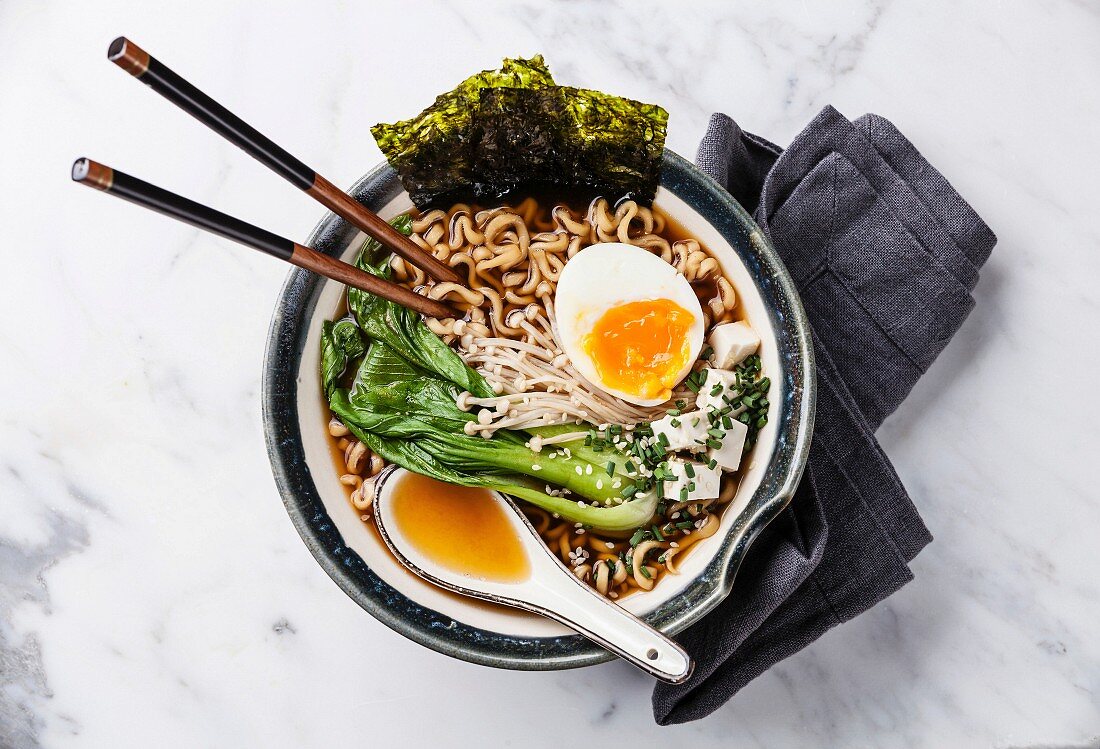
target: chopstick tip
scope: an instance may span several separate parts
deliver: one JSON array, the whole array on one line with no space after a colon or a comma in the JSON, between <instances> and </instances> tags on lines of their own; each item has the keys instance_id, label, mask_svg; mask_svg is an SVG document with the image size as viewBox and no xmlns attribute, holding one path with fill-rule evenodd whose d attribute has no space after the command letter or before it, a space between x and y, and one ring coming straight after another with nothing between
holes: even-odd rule
<instances>
[{"instance_id":1,"label":"chopstick tip","mask_svg":"<svg viewBox=\"0 0 1100 749\"><path fill-rule=\"evenodd\" d=\"M75 160L72 166L71 175L73 181L93 187L97 189L107 191L112 188L114 181L114 173L113 169L85 157L81 157Z\"/></svg>"},{"instance_id":2,"label":"chopstick tip","mask_svg":"<svg viewBox=\"0 0 1100 749\"><path fill-rule=\"evenodd\" d=\"M115 62L124 51L128 41L125 36L119 36L110 43L107 54L108 60Z\"/></svg>"},{"instance_id":3,"label":"chopstick tip","mask_svg":"<svg viewBox=\"0 0 1100 749\"><path fill-rule=\"evenodd\" d=\"M107 56L109 60L136 77L140 77L148 70L150 63L150 55L125 37L121 36L113 40L109 46Z\"/></svg>"},{"instance_id":4,"label":"chopstick tip","mask_svg":"<svg viewBox=\"0 0 1100 749\"><path fill-rule=\"evenodd\" d=\"M83 156L74 161L71 170L71 176L74 181L80 182L87 178L89 170L89 160Z\"/></svg>"}]
</instances>

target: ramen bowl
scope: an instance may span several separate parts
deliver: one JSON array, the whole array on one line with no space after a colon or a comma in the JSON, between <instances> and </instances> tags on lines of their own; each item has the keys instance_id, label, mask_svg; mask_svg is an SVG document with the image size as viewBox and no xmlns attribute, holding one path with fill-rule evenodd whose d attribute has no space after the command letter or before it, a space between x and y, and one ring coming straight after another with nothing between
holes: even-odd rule
<instances>
[{"instance_id":1,"label":"ramen bowl","mask_svg":"<svg viewBox=\"0 0 1100 749\"><path fill-rule=\"evenodd\" d=\"M440 653L484 665L523 670L551 670L595 664L613 658L607 651L556 623L535 615L458 596L410 574L393 558L372 526L362 521L339 477L327 428L329 415L320 384L319 342L322 322L333 318L341 306L344 286L302 270L291 271L271 321L263 375L263 408L267 445L276 481L292 522L321 567L360 607L397 632ZM722 514L718 533L701 541L679 565L680 575L666 576L653 590L625 597L619 604L672 636L702 618L728 595L750 544L791 500L806 463L813 423L815 392L813 355L808 324L794 284L771 244L745 210L724 189L677 154L665 150L656 205L707 248L736 287L743 313L761 338L762 369L772 380L768 421L750 455L735 497ZM383 163L357 182L349 193L386 219L413 207L395 172ZM306 243L320 251L351 262L366 236L331 213L319 223Z\"/></svg>"}]
</instances>

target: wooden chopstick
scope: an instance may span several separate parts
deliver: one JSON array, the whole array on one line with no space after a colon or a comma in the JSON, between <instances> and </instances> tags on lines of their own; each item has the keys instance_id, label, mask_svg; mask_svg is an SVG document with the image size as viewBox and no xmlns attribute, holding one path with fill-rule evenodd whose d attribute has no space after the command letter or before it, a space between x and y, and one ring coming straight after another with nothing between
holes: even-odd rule
<instances>
[{"instance_id":1,"label":"wooden chopstick","mask_svg":"<svg viewBox=\"0 0 1100 749\"><path fill-rule=\"evenodd\" d=\"M72 172L73 180L124 199L256 249L300 267L379 296L427 316L440 318L455 317L457 313L446 304L420 295L408 289L366 272L358 268L198 203L86 158L74 161Z\"/></svg>"},{"instance_id":2,"label":"wooden chopstick","mask_svg":"<svg viewBox=\"0 0 1100 749\"><path fill-rule=\"evenodd\" d=\"M308 194L330 210L347 220L405 260L420 268L434 279L462 284L464 280L456 270L441 262L365 207L159 61L123 36L112 41L108 51L108 59L230 141Z\"/></svg>"}]
</instances>

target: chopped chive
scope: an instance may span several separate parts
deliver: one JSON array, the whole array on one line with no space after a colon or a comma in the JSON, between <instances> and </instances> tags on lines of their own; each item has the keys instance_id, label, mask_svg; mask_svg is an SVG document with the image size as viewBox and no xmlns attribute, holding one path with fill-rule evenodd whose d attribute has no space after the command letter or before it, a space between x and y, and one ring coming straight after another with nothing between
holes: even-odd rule
<instances>
[{"instance_id":1,"label":"chopped chive","mask_svg":"<svg viewBox=\"0 0 1100 749\"><path fill-rule=\"evenodd\" d=\"M687 487L683 487L680 491L679 497L681 502L685 502L688 498L689 490Z\"/></svg>"},{"instance_id":2,"label":"chopped chive","mask_svg":"<svg viewBox=\"0 0 1100 749\"><path fill-rule=\"evenodd\" d=\"M637 472L637 468L632 461L628 460L625 464L625 468L630 472Z\"/></svg>"},{"instance_id":3,"label":"chopped chive","mask_svg":"<svg viewBox=\"0 0 1100 749\"><path fill-rule=\"evenodd\" d=\"M670 425L675 428L676 428L680 427L681 423L678 418L672 418L670 421Z\"/></svg>"},{"instance_id":4,"label":"chopped chive","mask_svg":"<svg viewBox=\"0 0 1100 749\"><path fill-rule=\"evenodd\" d=\"M635 494L638 490L638 486L631 484L623 488L621 492L621 496L625 499L629 498Z\"/></svg>"},{"instance_id":5,"label":"chopped chive","mask_svg":"<svg viewBox=\"0 0 1100 749\"><path fill-rule=\"evenodd\" d=\"M725 436L725 432L723 430L711 428L707 432L709 436L715 439L721 440Z\"/></svg>"},{"instance_id":6,"label":"chopped chive","mask_svg":"<svg viewBox=\"0 0 1100 749\"><path fill-rule=\"evenodd\" d=\"M643 539L645 535L646 531L639 528L631 537L629 543L631 547L637 546Z\"/></svg>"},{"instance_id":7,"label":"chopped chive","mask_svg":"<svg viewBox=\"0 0 1100 749\"><path fill-rule=\"evenodd\" d=\"M681 410L679 409L672 409L668 411L668 415L671 416L677 416L681 415Z\"/></svg>"},{"instance_id":8,"label":"chopped chive","mask_svg":"<svg viewBox=\"0 0 1100 749\"><path fill-rule=\"evenodd\" d=\"M719 395L724 389L723 384L719 382L714 385L711 389L709 395L714 396Z\"/></svg>"},{"instance_id":9,"label":"chopped chive","mask_svg":"<svg viewBox=\"0 0 1100 749\"><path fill-rule=\"evenodd\" d=\"M664 541L665 539L660 530L658 526L654 524L651 529L654 536L658 541Z\"/></svg>"},{"instance_id":10,"label":"chopped chive","mask_svg":"<svg viewBox=\"0 0 1100 749\"><path fill-rule=\"evenodd\" d=\"M715 469L717 465L717 461L713 458L708 461L708 466L711 470Z\"/></svg>"},{"instance_id":11,"label":"chopped chive","mask_svg":"<svg viewBox=\"0 0 1100 749\"><path fill-rule=\"evenodd\" d=\"M686 475L690 478L694 478L695 476L694 466L690 463L685 463L685 471Z\"/></svg>"},{"instance_id":12,"label":"chopped chive","mask_svg":"<svg viewBox=\"0 0 1100 749\"><path fill-rule=\"evenodd\" d=\"M689 530L694 527L694 523L691 521L682 521L676 523L675 526L681 530Z\"/></svg>"},{"instance_id":13,"label":"chopped chive","mask_svg":"<svg viewBox=\"0 0 1100 749\"><path fill-rule=\"evenodd\" d=\"M675 403L677 409L682 411L687 406L686 401L682 400L677 400Z\"/></svg>"},{"instance_id":14,"label":"chopped chive","mask_svg":"<svg viewBox=\"0 0 1100 749\"><path fill-rule=\"evenodd\" d=\"M715 439L709 439L705 442L707 446L714 449L720 449L722 444L721 442Z\"/></svg>"},{"instance_id":15,"label":"chopped chive","mask_svg":"<svg viewBox=\"0 0 1100 749\"><path fill-rule=\"evenodd\" d=\"M658 440L663 447L667 448L669 444L669 440L666 434L662 432L658 436Z\"/></svg>"},{"instance_id":16,"label":"chopped chive","mask_svg":"<svg viewBox=\"0 0 1100 749\"><path fill-rule=\"evenodd\" d=\"M643 565L639 569L643 576L647 578L647 579L651 579L652 577L647 568Z\"/></svg>"},{"instance_id":17,"label":"chopped chive","mask_svg":"<svg viewBox=\"0 0 1100 749\"><path fill-rule=\"evenodd\" d=\"M704 360L709 360L713 355L714 351L712 346L708 345L701 350L700 358Z\"/></svg>"}]
</instances>

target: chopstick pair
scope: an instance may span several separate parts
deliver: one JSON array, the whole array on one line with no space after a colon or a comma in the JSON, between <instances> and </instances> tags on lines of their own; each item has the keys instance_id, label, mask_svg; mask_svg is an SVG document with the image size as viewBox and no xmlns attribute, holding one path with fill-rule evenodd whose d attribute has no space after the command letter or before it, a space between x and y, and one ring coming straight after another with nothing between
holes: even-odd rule
<instances>
[{"instance_id":1,"label":"chopstick pair","mask_svg":"<svg viewBox=\"0 0 1100 749\"><path fill-rule=\"evenodd\" d=\"M438 280L463 283L457 272L418 246L378 216L127 39L122 36L112 42L107 53L109 59L308 194L407 261ZM428 316L448 318L457 314L450 306L370 274L354 266L86 158L79 159L73 164L72 179L261 251L324 276L367 291Z\"/></svg>"}]
</instances>

